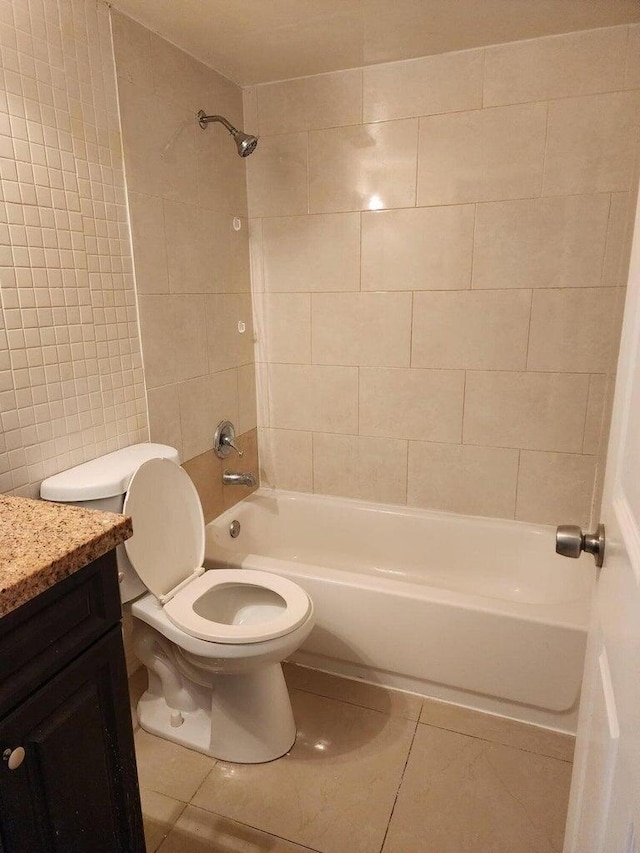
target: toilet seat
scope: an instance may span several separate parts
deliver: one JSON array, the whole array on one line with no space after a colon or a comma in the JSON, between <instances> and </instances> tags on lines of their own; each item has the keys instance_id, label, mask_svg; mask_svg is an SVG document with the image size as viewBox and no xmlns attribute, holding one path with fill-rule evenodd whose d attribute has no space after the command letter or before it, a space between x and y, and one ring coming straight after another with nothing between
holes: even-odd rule
<instances>
[{"instance_id":1,"label":"toilet seat","mask_svg":"<svg viewBox=\"0 0 640 853\"><path fill-rule=\"evenodd\" d=\"M310 611L310 602L306 593L296 584L285 578L259 571L237 569L225 570L221 569L209 571L193 580L164 605L164 611L171 622L192 636L219 643L254 643L277 638L293 631L305 621ZM250 590L242 603L238 622L221 622L199 614L198 609L201 605L216 607L216 597L221 598L229 592L239 591L242 599L243 587ZM259 598L256 604L251 598L255 588L272 594L267 603Z\"/></svg>"},{"instance_id":2,"label":"toilet seat","mask_svg":"<svg viewBox=\"0 0 640 853\"><path fill-rule=\"evenodd\" d=\"M133 476L125 499L123 512L134 517L134 535L124 544L132 565L144 584L162 604L165 614L176 627L194 637L212 642L235 644L255 643L280 637L294 630L305 621L312 609L308 596L298 585L280 576L258 571L238 569L205 571L203 567L205 544L204 518L198 493L187 473L178 465L167 459L154 458L142 464Z\"/></svg>"}]
</instances>

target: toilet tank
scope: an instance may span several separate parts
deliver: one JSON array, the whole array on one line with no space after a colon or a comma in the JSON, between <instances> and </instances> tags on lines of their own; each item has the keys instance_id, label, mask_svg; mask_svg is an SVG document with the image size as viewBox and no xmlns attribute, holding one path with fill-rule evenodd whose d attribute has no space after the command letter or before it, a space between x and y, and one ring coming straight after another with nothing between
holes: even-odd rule
<instances>
[{"instance_id":1,"label":"toilet tank","mask_svg":"<svg viewBox=\"0 0 640 853\"><path fill-rule=\"evenodd\" d=\"M129 446L81 464L44 480L41 485L40 492L41 499L64 503L68 503L91 509L118 513L122 512L124 499L132 477L140 465L152 458L167 458L179 465L178 451L170 446L153 443L141 443ZM130 563L123 544L116 549L120 586L120 595L123 603L135 598L147 590Z\"/></svg>"}]
</instances>

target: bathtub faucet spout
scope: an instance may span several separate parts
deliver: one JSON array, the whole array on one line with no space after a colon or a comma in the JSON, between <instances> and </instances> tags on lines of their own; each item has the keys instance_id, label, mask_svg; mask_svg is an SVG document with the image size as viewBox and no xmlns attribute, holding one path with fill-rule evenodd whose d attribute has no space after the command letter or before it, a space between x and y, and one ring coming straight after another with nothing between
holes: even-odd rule
<instances>
[{"instance_id":1,"label":"bathtub faucet spout","mask_svg":"<svg viewBox=\"0 0 640 853\"><path fill-rule=\"evenodd\" d=\"M223 485L241 485L251 487L256 486L256 481L255 476L251 473L243 473L224 471L223 474Z\"/></svg>"}]
</instances>

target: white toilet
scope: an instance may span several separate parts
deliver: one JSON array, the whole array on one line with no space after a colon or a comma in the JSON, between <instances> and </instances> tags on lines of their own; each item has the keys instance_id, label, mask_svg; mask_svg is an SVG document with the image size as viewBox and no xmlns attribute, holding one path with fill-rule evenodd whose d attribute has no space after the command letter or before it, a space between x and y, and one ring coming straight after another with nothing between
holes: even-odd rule
<instances>
[{"instance_id":1,"label":"white toilet","mask_svg":"<svg viewBox=\"0 0 640 853\"><path fill-rule=\"evenodd\" d=\"M226 761L258 764L284 755L295 742L296 728L280 662L296 650L313 628L313 604L304 590L287 579L263 571L203 569L205 534L201 503L191 479L179 465L176 449L156 444L140 444L122 449L54 476L41 483L41 498L129 514L133 519L134 535L117 552L122 602L134 600L130 608L134 619L134 650L149 671L149 687L136 708L142 728L155 734Z\"/></svg>"}]
</instances>

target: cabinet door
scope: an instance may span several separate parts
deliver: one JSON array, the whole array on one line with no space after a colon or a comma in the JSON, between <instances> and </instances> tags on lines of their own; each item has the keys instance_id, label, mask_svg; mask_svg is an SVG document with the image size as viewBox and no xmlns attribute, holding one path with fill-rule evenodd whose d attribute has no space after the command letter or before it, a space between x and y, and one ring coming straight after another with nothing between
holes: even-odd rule
<instances>
[{"instance_id":1,"label":"cabinet door","mask_svg":"<svg viewBox=\"0 0 640 853\"><path fill-rule=\"evenodd\" d=\"M0 761L0 848L7 853L143 853L144 844L125 668L119 624L17 708L0 725L0 755L21 746L25 751L25 758L18 768L10 769L7 760Z\"/></svg>"}]
</instances>

